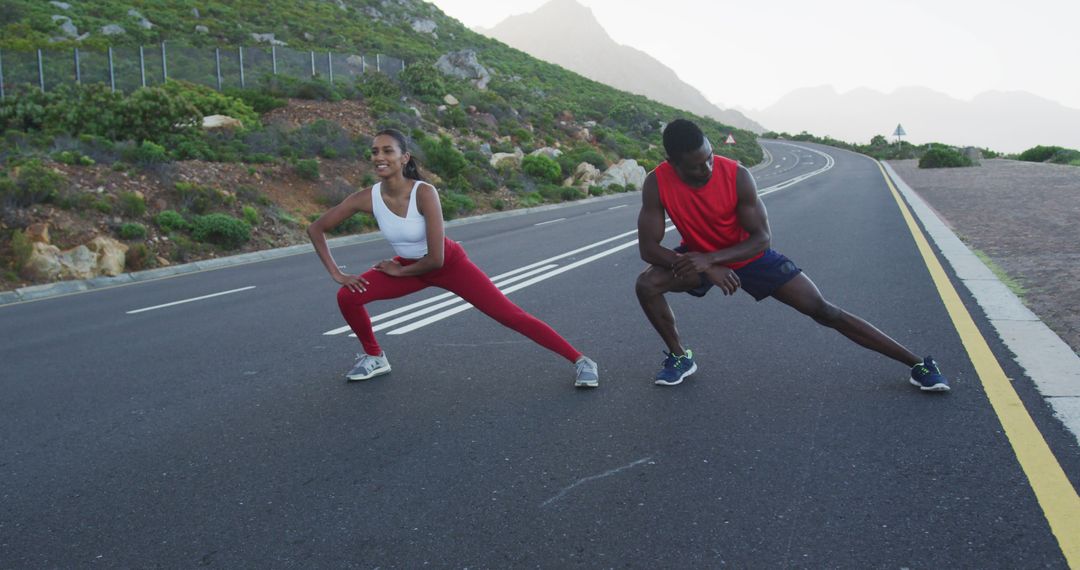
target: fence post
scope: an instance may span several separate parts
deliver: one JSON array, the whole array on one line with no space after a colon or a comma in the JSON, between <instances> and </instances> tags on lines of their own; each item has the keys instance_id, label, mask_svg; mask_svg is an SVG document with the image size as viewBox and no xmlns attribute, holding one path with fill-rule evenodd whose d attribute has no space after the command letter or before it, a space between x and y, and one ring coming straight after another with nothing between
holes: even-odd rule
<instances>
[{"instance_id":1,"label":"fence post","mask_svg":"<svg viewBox=\"0 0 1080 570\"><path fill-rule=\"evenodd\" d=\"M246 87L244 71L243 49L241 45L238 48L239 63L240 83L242 89Z\"/></svg>"},{"instance_id":2,"label":"fence post","mask_svg":"<svg viewBox=\"0 0 1080 570\"><path fill-rule=\"evenodd\" d=\"M376 68L377 72L381 72L381 65L380 54L376 54Z\"/></svg>"},{"instance_id":3,"label":"fence post","mask_svg":"<svg viewBox=\"0 0 1080 570\"><path fill-rule=\"evenodd\" d=\"M273 75L277 75L278 72L276 54L276 46L272 45L271 47L272 63L272 71Z\"/></svg>"},{"instance_id":4,"label":"fence post","mask_svg":"<svg viewBox=\"0 0 1080 570\"><path fill-rule=\"evenodd\" d=\"M217 81L217 87L218 91L222 91L221 61L220 63L220 48L215 48L216 77Z\"/></svg>"},{"instance_id":5,"label":"fence post","mask_svg":"<svg viewBox=\"0 0 1080 570\"><path fill-rule=\"evenodd\" d=\"M145 62L144 47L140 44L139 49L140 68L141 84L142 87L146 87L146 79Z\"/></svg>"},{"instance_id":6,"label":"fence post","mask_svg":"<svg viewBox=\"0 0 1080 570\"><path fill-rule=\"evenodd\" d=\"M361 54L361 72L362 74L366 74L366 69L367 65L365 56Z\"/></svg>"},{"instance_id":7,"label":"fence post","mask_svg":"<svg viewBox=\"0 0 1080 570\"><path fill-rule=\"evenodd\" d=\"M334 82L333 69L332 56L332 52L327 52L327 56L329 75L329 80L332 85Z\"/></svg>"},{"instance_id":8,"label":"fence post","mask_svg":"<svg viewBox=\"0 0 1080 570\"><path fill-rule=\"evenodd\" d=\"M165 42L162 40L161 45L162 72L163 83L167 82L168 78L167 69L167 60Z\"/></svg>"},{"instance_id":9,"label":"fence post","mask_svg":"<svg viewBox=\"0 0 1080 570\"><path fill-rule=\"evenodd\" d=\"M3 73L2 56L2 50L0 50L0 100L3 100L5 98L4 83Z\"/></svg>"},{"instance_id":10,"label":"fence post","mask_svg":"<svg viewBox=\"0 0 1080 570\"><path fill-rule=\"evenodd\" d=\"M315 60L314 51L310 51L311 73L312 78L316 77Z\"/></svg>"},{"instance_id":11,"label":"fence post","mask_svg":"<svg viewBox=\"0 0 1080 570\"><path fill-rule=\"evenodd\" d=\"M404 71L406 66L405 67L405 62L402 58L401 63L401 67L399 71Z\"/></svg>"},{"instance_id":12,"label":"fence post","mask_svg":"<svg viewBox=\"0 0 1080 570\"><path fill-rule=\"evenodd\" d=\"M75 47L73 50L74 56L74 61L76 81L77 84L81 85L81 69L79 48Z\"/></svg>"},{"instance_id":13,"label":"fence post","mask_svg":"<svg viewBox=\"0 0 1080 570\"><path fill-rule=\"evenodd\" d=\"M37 57L39 76L39 85L42 92L45 92L45 84L44 79L43 64L42 51L39 47L37 50Z\"/></svg>"},{"instance_id":14,"label":"fence post","mask_svg":"<svg viewBox=\"0 0 1080 570\"><path fill-rule=\"evenodd\" d=\"M110 80L111 92L116 92L115 80L115 76L113 55L113 51L111 45L108 48L108 56L109 70Z\"/></svg>"}]
</instances>

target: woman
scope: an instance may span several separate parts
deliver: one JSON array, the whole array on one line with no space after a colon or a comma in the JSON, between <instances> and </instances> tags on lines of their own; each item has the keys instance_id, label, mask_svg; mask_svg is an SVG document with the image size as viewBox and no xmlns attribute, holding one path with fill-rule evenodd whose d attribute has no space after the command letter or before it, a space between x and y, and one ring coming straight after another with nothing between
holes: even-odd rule
<instances>
[{"instance_id":1,"label":"woman","mask_svg":"<svg viewBox=\"0 0 1080 570\"><path fill-rule=\"evenodd\" d=\"M576 365L575 387L598 387L597 364L579 352L549 326L512 303L467 256L459 244L445 237L441 206L436 188L422 180L403 133L389 128L377 134L372 145L372 159L375 171L381 182L352 194L309 226L307 230L320 259L333 279L342 286L337 296L340 309L345 319L362 344L364 351L346 376L347 380L365 380L392 371L387 358L377 343L365 305L372 301L395 298L432 286L449 290L504 325L517 331ZM361 275L348 275L340 271L327 246L325 232L359 212L371 213L398 256L393 259L381 261Z\"/></svg>"}]
</instances>

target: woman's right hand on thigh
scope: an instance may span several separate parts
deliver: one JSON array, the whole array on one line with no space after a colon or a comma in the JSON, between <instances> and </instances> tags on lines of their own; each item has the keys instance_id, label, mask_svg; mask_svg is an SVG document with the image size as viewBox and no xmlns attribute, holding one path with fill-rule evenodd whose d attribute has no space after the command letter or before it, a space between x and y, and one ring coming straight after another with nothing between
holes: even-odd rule
<instances>
[{"instance_id":1,"label":"woman's right hand on thigh","mask_svg":"<svg viewBox=\"0 0 1080 570\"><path fill-rule=\"evenodd\" d=\"M360 275L350 275L339 272L339 273L333 276L333 278L336 282L354 292L360 293L365 292L369 282Z\"/></svg>"}]
</instances>

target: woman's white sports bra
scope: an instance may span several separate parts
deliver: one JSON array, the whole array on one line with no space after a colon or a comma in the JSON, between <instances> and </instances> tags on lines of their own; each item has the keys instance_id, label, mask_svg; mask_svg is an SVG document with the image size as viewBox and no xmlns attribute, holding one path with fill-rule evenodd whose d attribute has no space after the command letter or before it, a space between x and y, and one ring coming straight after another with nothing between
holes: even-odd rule
<instances>
[{"instance_id":1,"label":"woman's white sports bra","mask_svg":"<svg viewBox=\"0 0 1080 570\"><path fill-rule=\"evenodd\" d=\"M399 216L390 210L385 203L381 195L381 183L375 184L372 189L372 208L374 216L383 235L392 246L399 257L407 259L420 259L428 253L425 219L418 211L416 194L421 182L417 180L410 193L408 208L404 218Z\"/></svg>"}]
</instances>

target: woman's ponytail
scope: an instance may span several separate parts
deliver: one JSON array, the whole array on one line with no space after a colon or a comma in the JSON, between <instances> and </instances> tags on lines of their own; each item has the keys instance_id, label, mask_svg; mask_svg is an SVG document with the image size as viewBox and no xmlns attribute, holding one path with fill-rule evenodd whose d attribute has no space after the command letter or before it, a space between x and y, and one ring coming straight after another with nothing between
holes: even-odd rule
<instances>
[{"instance_id":1,"label":"woman's ponytail","mask_svg":"<svg viewBox=\"0 0 1080 570\"><path fill-rule=\"evenodd\" d=\"M396 140L402 153L406 153L410 152L406 136L401 132L396 129L384 129L375 134L376 136L385 135L390 136ZM420 172L415 157L411 156L409 160L403 168L403 175L408 178L421 181L425 181Z\"/></svg>"}]
</instances>

